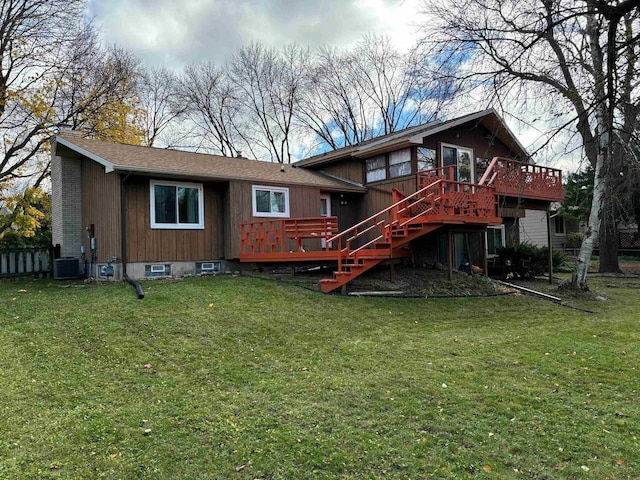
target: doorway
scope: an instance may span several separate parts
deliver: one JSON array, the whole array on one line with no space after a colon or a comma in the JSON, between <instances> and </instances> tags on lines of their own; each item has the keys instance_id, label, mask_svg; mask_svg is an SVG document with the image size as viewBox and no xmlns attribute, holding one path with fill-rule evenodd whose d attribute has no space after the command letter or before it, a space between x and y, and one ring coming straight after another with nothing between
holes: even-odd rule
<instances>
[{"instance_id":1,"label":"doorway","mask_svg":"<svg viewBox=\"0 0 640 480\"><path fill-rule=\"evenodd\" d=\"M320 217L327 217L331 216L331 198L329 194L320 194ZM324 249L326 248L326 239L323 237L321 240L321 248Z\"/></svg>"}]
</instances>

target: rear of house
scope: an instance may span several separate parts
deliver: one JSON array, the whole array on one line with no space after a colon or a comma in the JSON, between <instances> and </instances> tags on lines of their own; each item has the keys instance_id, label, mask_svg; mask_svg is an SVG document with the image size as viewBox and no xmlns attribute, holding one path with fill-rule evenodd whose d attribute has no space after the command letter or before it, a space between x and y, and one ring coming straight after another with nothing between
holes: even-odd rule
<instances>
[{"instance_id":1,"label":"rear of house","mask_svg":"<svg viewBox=\"0 0 640 480\"><path fill-rule=\"evenodd\" d=\"M561 171L526 163L527 153L493 109L446 121L422 125L286 165L160 149L115 144L81 138L76 132L61 133L54 142L52 164L54 243L60 244L62 256L77 258L86 274L100 277L106 262L113 261L116 279L125 273L134 278L192 274L227 269L227 262L271 262L330 261L337 265L337 275L322 284L325 291L333 290L380 262L404 259L419 265L443 264L456 269L467 262L482 266L500 245L518 240L518 222L529 210L546 211L551 202L562 199Z\"/></svg>"}]
</instances>

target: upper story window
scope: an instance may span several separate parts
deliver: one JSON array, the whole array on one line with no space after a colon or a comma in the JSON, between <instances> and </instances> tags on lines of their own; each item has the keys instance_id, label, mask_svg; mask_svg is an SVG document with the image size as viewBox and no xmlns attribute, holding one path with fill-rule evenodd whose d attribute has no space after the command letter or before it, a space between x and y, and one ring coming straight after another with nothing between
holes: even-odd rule
<instances>
[{"instance_id":1,"label":"upper story window","mask_svg":"<svg viewBox=\"0 0 640 480\"><path fill-rule=\"evenodd\" d=\"M150 185L150 206L151 228L158 229L204 229L204 197L202 184L185 183L166 181L159 181L151 180Z\"/></svg>"},{"instance_id":2,"label":"upper story window","mask_svg":"<svg viewBox=\"0 0 640 480\"><path fill-rule=\"evenodd\" d=\"M436 156L436 150L431 148L423 147L417 147L417 168L419 172L426 170L435 169L437 165Z\"/></svg>"},{"instance_id":3,"label":"upper story window","mask_svg":"<svg viewBox=\"0 0 640 480\"><path fill-rule=\"evenodd\" d=\"M467 148L454 145L450 145L442 144L442 166L456 166L455 173L456 181L470 183L475 176L473 160L473 153L472 149Z\"/></svg>"},{"instance_id":4,"label":"upper story window","mask_svg":"<svg viewBox=\"0 0 640 480\"><path fill-rule=\"evenodd\" d=\"M391 152L389 155L389 177L392 178L411 174L411 153L410 149L398 150L400 151Z\"/></svg>"},{"instance_id":5,"label":"upper story window","mask_svg":"<svg viewBox=\"0 0 640 480\"><path fill-rule=\"evenodd\" d=\"M369 183L412 174L411 149L407 148L386 154L380 155L366 160L365 164L366 174L366 182Z\"/></svg>"},{"instance_id":6,"label":"upper story window","mask_svg":"<svg viewBox=\"0 0 640 480\"><path fill-rule=\"evenodd\" d=\"M383 180L387 178L386 173L386 159L385 155L381 155L376 157L366 160L366 179L367 183Z\"/></svg>"},{"instance_id":7,"label":"upper story window","mask_svg":"<svg viewBox=\"0 0 640 480\"><path fill-rule=\"evenodd\" d=\"M289 217L289 189L285 187L264 186L254 185L252 188L252 204L253 216L262 217Z\"/></svg>"}]
</instances>

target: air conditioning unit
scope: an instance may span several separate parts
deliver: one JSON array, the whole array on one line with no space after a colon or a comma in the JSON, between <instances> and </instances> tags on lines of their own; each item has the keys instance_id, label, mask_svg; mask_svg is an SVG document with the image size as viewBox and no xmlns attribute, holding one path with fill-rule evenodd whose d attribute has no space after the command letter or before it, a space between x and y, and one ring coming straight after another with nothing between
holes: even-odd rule
<instances>
[{"instance_id":1,"label":"air conditioning unit","mask_svg":"<svg viewBox=\"0 0 640 480\"><path fill-rule=\"evenodd\" d=\"M59 280L76 279L80 277L79 259L75 258L59 258L54 260L53 278Z\"/></svg>"}]
</instances>

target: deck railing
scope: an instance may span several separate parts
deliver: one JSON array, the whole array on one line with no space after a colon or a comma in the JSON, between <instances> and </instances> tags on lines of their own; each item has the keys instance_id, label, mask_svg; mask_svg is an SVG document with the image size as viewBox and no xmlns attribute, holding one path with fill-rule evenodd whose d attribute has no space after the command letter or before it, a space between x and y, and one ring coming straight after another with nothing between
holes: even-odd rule
<instances>
[{"instance_id":1,"label":"deck railing","mask_svg":"<svg viewBox=\"0 0 640 480\"><path fill-rule=\"evenodd\" d=\"M42 248L35 248L26 247L24 248L4 248L0 249L0 278L24 276L43 274L49 274L51 271L51 249L46 247Z\"/></svg>"},{"instance_id":2,"label":"deck railing","mask_svg":"<svg viewBox=\"0 0 640 480\"><path fill-rule=\"evenodd\" d=\"M564 197L562 182L562 170L532 164L495 156L479 182L482 185L494 185L498 195L554 201L562 201Z\"/></svg>"},{"instance_id":3,"label":"deck railing","mask_svg":"<svg viewBox=\"0 0 640 480\"><path fill-rule=\"evenodd\" d=\"M331 249L332 237L338 233L338 218L334 216L327 217L313 217L264 220L241 223L241 259L250 259L257 256L267 260L269 255L280 258L285 254L292 259L310 251L322 251L326 249Z\"/></svg>"},{"instance_id":4,"label":"deck railing","mask_svg":"<svg viewBox=\"0 0 640 480\"><path fill-rule=\"evenodd\" d=\"M421 176L418 181L426 185L407 197L395 189L394 194L394 203L381 211L333 237L332 241L337 249L339 269L341 268L343 259L350 257L356 258L366 250L385 244L390 250L393 246L393 233L402 230L406 233L409 225L419 223L465 223L498 224L501 220L496 217L495 198L492 187L479 187L478 185L444 179L445 174L450 173L453 179L452 171L446 172L447 167L440 172ZM427 183L429 178L436 178L431 183Z\"/></svg>"}]
</instances>

